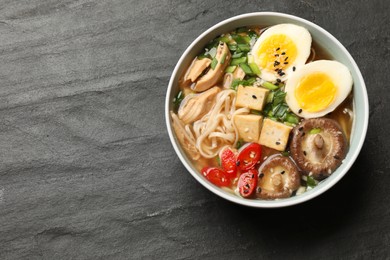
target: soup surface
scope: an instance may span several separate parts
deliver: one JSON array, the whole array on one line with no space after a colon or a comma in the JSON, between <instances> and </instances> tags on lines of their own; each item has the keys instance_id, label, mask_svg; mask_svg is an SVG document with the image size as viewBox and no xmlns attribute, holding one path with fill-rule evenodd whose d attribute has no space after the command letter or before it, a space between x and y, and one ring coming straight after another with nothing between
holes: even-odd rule
<instances>
[{"instance_id":1,"label":"soup surface","mask_svg":"<svg viewBox=\"0 0 390 260\"><path fill-rule=\"evenodd\" d=\"M323 48L319 47L305 28L291 24L281 24L270 27L244 27L222 35L211 41L193 61L179 81L180 90L173 101L174 109L171 113L173 127L178 140L197 170L212 183L239 196L251 199L279 199L298 195L313 188L330 175L340 166L347 152L353 120L352 78L347 68L342 64L332 59Z\"/></svg>"}]
</instances>

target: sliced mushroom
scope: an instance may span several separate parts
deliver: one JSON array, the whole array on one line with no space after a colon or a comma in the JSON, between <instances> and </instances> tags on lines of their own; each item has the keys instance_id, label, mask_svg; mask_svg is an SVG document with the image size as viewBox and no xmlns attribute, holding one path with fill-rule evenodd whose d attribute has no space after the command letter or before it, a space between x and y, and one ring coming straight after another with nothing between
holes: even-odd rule
<instances>
[{"instance_id":1,"label":"sliced mushroom","mask_svg":"<svg viewBox=\"0 0 390 260\"><path fill-rule=\"evenodd\" d=\"M193 160L197 160L200 158L200 154L196 147L196 143L194 137L189 134L186 130L184 125L175 113L171 112L172 121L172 125L175 132L176 136L179 141L181 145L181 146Z\"/></svg>"},{"instance_id":2,"label":"sliced mushroom","mask_svg":"<svg viewBox=\"0 0 390 260\"><path fill-rule=\"evenodd\" d=\"M190 80L191 82L195 82L198 77L209 67L211 63L211 59L207 58L199 59L196 57L187 71L184 78L186 82L187 81Z\"/></svg>"},{"instance_id":3,"label":"sliced mushroom","mask_svg":"<svg viewBox=\"0 0 390 260\"><path fill-rule=\"evenodd\" d=\"M291 196L294 191L300 187L300 174L295 164L287 157L283 156L279 154L276 154L271 156L260 166L259 171L259 176L256 193L256 196L263 199L271 199L286 198Z\"/></svg>"},{"instance_id":4,"label":"sliced mushroom","mask_svg":"<svg viewBox=\"0 0 390 260\"><path fill-rule=\"evenodd\" d=\"M182 102L178 111L178 115L180 119L184 124L188 124L193 122L199 119L211 109L215 102L215 97L220 91L220 87L214 87L204 92L199 94L192 94L185 97Z\"/></svg>"},{"instance_id":5,"label":"sliced mushroom","mask_svg":"<svg viewBox=\"0 0 390 260\"><path fill-rule=\"evenodd\" d=\"M221 78L226 68L230 61L231 55L228 47L226 43L222 42L220 42L218 46L215 58L217 62L217 64L214 68L210 68L206 74L198 79L198 81L192 86L191 87L194 91L199 92L205 91L206 90L216 85Z\"/></svg>"},{"instance_id":6,"label":"sliced mushroom","mask_svg":"<svg viewBox=\"0 0 390 260\"><path fill-rule=\"evenodd\" d=\"M298 166L303 172L317 180L320 180L325 178L332 174L340 165L345 157L348 147L346 138L339 124L335 120L326 118L304 119L300 124L293 129L293 136L290 145L290 149L291 155Z\"/></svg>"}]
</instances>

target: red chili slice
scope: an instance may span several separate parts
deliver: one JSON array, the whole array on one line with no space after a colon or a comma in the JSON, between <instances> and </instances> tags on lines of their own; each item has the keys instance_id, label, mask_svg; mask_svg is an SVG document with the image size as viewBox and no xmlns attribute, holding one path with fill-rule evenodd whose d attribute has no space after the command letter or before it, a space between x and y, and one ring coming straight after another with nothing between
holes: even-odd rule
<instances>
[{"instance_id":1,"label":"red chili slice","mask_svg":"<svg viewBox=\"0 0 390 260\"><path fill-rule=\"evenodd\" d=\"M237 171L236 158L236 154L228 147L227 147L223 149L220 154L221 165L227 174L227 176L231 179L233 179L237 177Z\"/></svg>"},{"instance_id":2,"label":"red chili slice","mask_svg":"<svg viewBox=\"0 0 390 260\"><path fill-rule=\"evenodd\" d=\"M207 167L207 166L203 168L201 172L210 182L216 185L221 187L226 186L226 187L230 186L230 179L229 179L224 171L218 168L214 167Z\"/></svg>"},{"instance_id":3,"label":"red chili slice","mask_svg":"<svg viewBox=\"0 0 390 260\"><path fill-rule=\"evenodd\" d=\"M254 167L256 163L260 161L261 155L261 148L260 144L256 143L250 143L242 149L238 156L238 160L237 161L238 166L241 171L246 171Z\"/></svg>"},{"instance_id":4,"label":"red chili slice","mask_svg":"<svg viewBox=\"0 0 390 260\"><path fill-rule=\"evenodd\" d=\"M247 172L242 174L239 179L238 183L239 191L241 196L247 198L245 197L250 197L254 192L257 185L258 175L258 171L255 169L251 169Z\"/></svg>"}]
</instances>

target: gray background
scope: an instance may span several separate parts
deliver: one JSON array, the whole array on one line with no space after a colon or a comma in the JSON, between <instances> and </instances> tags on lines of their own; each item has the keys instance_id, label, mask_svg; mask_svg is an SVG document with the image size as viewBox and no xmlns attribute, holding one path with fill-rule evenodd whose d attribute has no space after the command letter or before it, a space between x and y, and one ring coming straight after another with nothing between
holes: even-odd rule
<instances>
[{"instance_id":1,"label":"gray background","mask_svg":"<svg viewBox=\"0 0 390 260\"><path fill-rule=\"evenodd\" d=\"M0 8L0 259L140 259L224 258L229 259L288 258L390 258L389 131L389 4L387 0L331 1L227 1L164 1L10 0L1 0ZM216 23L231 16L254 11L278 11L300 16L325 28L345 45L357 62L366 81L370 104L370 125L364 147L352 169L334 188L312 201L289 208L267 210L242 207L220 199L197 183L185 169L174 152L165 129L164 102L169 77L182 52L202 32Z\"/></svg>"}]
</instances>

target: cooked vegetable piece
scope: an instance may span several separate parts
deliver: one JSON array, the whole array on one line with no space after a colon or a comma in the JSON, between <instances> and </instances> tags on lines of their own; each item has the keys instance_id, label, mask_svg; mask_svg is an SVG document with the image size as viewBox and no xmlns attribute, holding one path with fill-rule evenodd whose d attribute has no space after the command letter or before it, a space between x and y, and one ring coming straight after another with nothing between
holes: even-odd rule
<instances>
[{"instance_id":1,"label":"cooked vegetable piece","mask_svg":"<svg viewBox=\"0 0 390 260\"><path fill-rule=\"evenodd\" d=\"M184 98L184 96L183 91L179 91L177 95L174 97L173 102L175 110L179 110L178 109L181 103Z\"/></svg>"},{"instance_id":2,"label":"cooked vegetable piece","mask_svg":"<svg viewBox=\"0 0 390 260\"><path fill-rule=\"evenodd\" d=\"M230 179L229 179L224 171L218 168L214 167L204 167L201 171L204 176L212 183L220 187L226 187L230 186Z\"/></svg>"},{"instance_id":3,"label":"cooked vegetable piece","mask_svg":"<svg viewBox=\"0 0 390 260\"><path fill-rule=\"evenodd\" d=\"M269 157L263 162L258 171L259 175L256 194L257 197L264 199L271 199L286 198L291 196L294 191L300 187L300 175L297 168L293 162L287 157L276 154Z\"/></svg>"},{"instance_id":4,"label":"cooked vegetable piece","mask_svg":"<svg viewBox=\"0 0 390 260\"><path fill-rule=\"evenodd\" d=\"M249 143L241 148L237 159L239 166L238 166L241 171L246 171L253 168L259 161L261 157L261 150L262 152L261 146L257 143Z\"/></svg>"},{"instance_id":5,"label":"cooked vegetable piece","mask_svg":"<svg viewBox=\"0 0 390 260\"><path fill-rule=\"evenodd\" d=\"M242 58L238 58L232 59L230 66L231 65L238 65L242 63L245 63L247 61L247 57L240 57Z\"/></svg>"},{"instance_id":6,"label":"cooked vegetable piece","mask_svg":"<svg viewBox=\"0 0 390 260\"><path fill-rule=\"evenodd\" d=\"M221 165L224 170L227 174L230 179L234 179L237 175L236 155L229 147L224 147L226 148L222 149L219 156L221 160Z\"/></svg>"},{"instance_id":7,"label":"cooked vegetable piece","mask_svg":"<svg viewBox=\"0 0 390 260\"><path fill-rule=\"evenodd\" d=\"M266 82L263 82L262 86L266 88L271 90L275 90L279 88L279 86L277 86L269 82L265 81Z\"/></svg>"},{"instance_id":8,"label":"cooked vegetable piece","mask_svg":"<svg viewBox=\"0 0 390 260\"><path fill-rule=\"evenodd\" d=\"M233 73L237 67L238 66L228 66L225 70L226 73Z\"/></svg>"},{"instance_id":9,"label":"cooked vegetable piece","mask_svg":"<svg viewBox=\"0 0 390 260\"><path fill-rule=\"evenodd\" d=\"M258 171L255 169L250 169L249 171L242 174L241 175L238 182L239 191L241 196L245 198L247 198L253 195L256 187L257 185L258 175Z\"/></svg>"},{"instance_id":10,"label":"cooked vegetable piece","mask_svg":"<svg viewBox=\"0 0 390 260\"><path fill-rule=\"evenodd\" d=\"M253 73L249 66L245 63L241 63L240 65L239 63L240 68L245 72L245 74L249 75L253 75Z\"/></svg>"},{"instance_id":11,"label":"cooked vegetable piece","mask_svg":"<svg viewBox=\"0 0 390 260\"><path fill-rule=\"evenodd\" d=\"M303 172L317 180L321 180L329 176L339 167L346 155L348 148L348 143L340 125L335 120L327 118L315 118L313 119L306 119L294 128L292 138L290 145L291 156ZM320 133L311 134L307 134L313 129L321 129Z\"/></svg>"}]
</instances>

